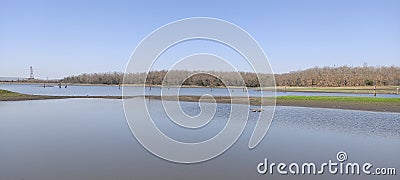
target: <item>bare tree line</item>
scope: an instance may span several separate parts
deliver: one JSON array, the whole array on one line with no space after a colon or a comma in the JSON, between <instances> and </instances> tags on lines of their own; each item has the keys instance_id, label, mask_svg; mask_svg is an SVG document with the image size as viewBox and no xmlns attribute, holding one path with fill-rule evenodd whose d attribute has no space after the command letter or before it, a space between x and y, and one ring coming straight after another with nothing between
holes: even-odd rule
<instances>
[{"instance_id":1,"label":"bare tree line","mask_svg":"<svg viewBox=\"0 0 400 180\"><path fill-rule=\"evenodd\" d=\"M83 74L75 76L68 76L60 81L67 83L102 84L122 84L123 78L125 84L143 84L144 81L148 85L189 85L213 87L222 86L237 86L258 87L261 85L274 85L273 79L271 74L259 74L258 79L256 73L246 72L220 72L208 71L208 72L177 70L168 72L164 70L152 71L149 74L145 73L131 73L125 74L118 72ZM352 86L363 86L376 85L380 86L393 85L400 85L400 67L393 66L387 67L373 67L369 66L357 67L342 66L338 67L318 67L281 74L275 74L276 85L281 86L318 86L329 87Z\"/></svg>"},{"instance_id":2,"label":"bare tree line","mask_svg":"<svg viewBox=\"0 0 400 180\"><path fill-rule=\"evenodd\" d=\"M400 85L400 67L393 66L387 67L383 66L375 67L365 65L362 67L351 67L347 66L333 67L316 67L305 70L298 71L275 75L277 85L282 86L321 86L330 87L353 86L370 86L375 85L379 86L394 85Z\"/></svg>"},{"instance_id":3,"label":"bare tree line","mask_svg":"<svg viewBox=\"0 0 400 180\"><path fill-rule=\"evenodd\" d=\"M115 72L110 72L108 73L93 73L89 74L85 73L80 75L74 75L63 78L61 81L67 83L86 84L105 84L114 85L121 84L122 82L123 77L123 73Z\"/></svg>"},{"instance_id":4,"label":"bare tree line","mask_svg":"<svg viewBox=\"0 0 400 180\"><path fill-rule=\"evenodd\" d=\"M61 82L67 83L88 84L113 84L115 85L124 83L127 84L143 84L144 81L148 85L166 85L171 86L188 85L213 87L224 86L238 86L257 87L261 86L259 82L266 82L269 81L269 84L273 84L273 80L272 75L266 75L259 79L257 78L255 73L243 72L238 73L234 72L222 72L208 71L204 72L198 71L188 71L182 70L168 71L162 70L160 71L152 71L149 73L129 73L125 74L117 72L107 73L100 73L84 74L73 76L69 76L62 79ZM267 83L260 83L265 84Z\"/></svg>"}]
</instances>

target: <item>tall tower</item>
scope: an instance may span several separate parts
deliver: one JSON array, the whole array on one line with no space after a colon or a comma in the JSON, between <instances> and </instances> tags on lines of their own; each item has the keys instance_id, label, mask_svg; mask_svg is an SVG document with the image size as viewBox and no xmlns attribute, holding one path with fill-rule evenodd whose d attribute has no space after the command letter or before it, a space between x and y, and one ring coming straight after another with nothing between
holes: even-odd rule
<instances>
[{"instance_id":1,"label":"tall tower","mask_svg":"<svg viewBox=\"0 0 400 180\"><path fill-rule=\"evenodd\" d=\"M30 75L29 79L32 80L30 79L34 79L33 69L31 65L30 67Z\"/></svg>"}]
</instances>

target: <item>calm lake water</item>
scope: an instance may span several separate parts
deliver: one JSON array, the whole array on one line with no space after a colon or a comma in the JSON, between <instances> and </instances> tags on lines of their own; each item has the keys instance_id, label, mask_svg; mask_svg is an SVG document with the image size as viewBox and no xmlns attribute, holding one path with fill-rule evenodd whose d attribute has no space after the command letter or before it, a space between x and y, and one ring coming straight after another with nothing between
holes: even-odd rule
<instances>
[{"instance_id":1,"label":"calm lake water","mask_svg":"<svg viewBox=\"0 0 400 180\"><path fill-rule=\"evenodd\" d=\"M146 151L132 135L125 119L121 100L105 99L63 99L61 100L44 100L13 102L0 102L0 180L55 180L103 180L161 179L165 180L212 179L242 180L247 179L380 179L399 179L399 175L394 176L312 175L259 175L255 167L266 158L274 162L313 162L318 163L336 160L336 154L340 151L346 151L349 161L362 163L369 162L376 167L394 167L400 170L400 113L385 113L329 109L290 107L277 107L270 130L262 142L253 151L246 148L256 121L257 113L251 113L245 131L234 146L217 158L201 163L188 165L176 164L161 159ZM161 101L153 100L149 103L149 109L161 130L172 137L186 141L199 140L211 137L225 124L230 105L218 103L216 115L210 124L213 128L205 129L197 134L185 135L186 131L176 131L174 126L162 111ZM184 102L181 104L184 111L190 114L199 113L198 103ZM116 87L101 87L110 89ZM74 87L67 87L72 91ZM83 86L78 88L91 88Z\"/></svg>"},{"instance_id":2,"label":"calm lake water","mask_svg":"<svg viewBox=\"0 0 400 180\"><path fill-rule=\"evenodd\" d=\"M26 94L41 95L74 96L119 96L122 94L122 90L117 86L71 86L59 88L58 86L50 87L43 88L43 86L36 84L0 84L0 89L3 89ZM180 88L180 95L197 95L210 94L216 96L229 96L229 92L225 89L221 88L213 88L212 90L209 88ZM373 94L362 94L340 93L321 93L299 92L277 92L277 96L297 95L302 96L351 96L370 97L374 97ZM124 87L130 96L143 95L143 91L141 87ZM147 88L145 93L149 95L160 95L160 88L155 87L151 89ZM231 96L245 96L248 94L240 89L234 89ZM400 95L390 94L378 94L377 97L400 98ZM260 92L253 89L249 89L248 93L250 97L251 96L260 96ZM266 96L270 96L269 92L265 91L263 95ZM168 89L164 92L168 93ZM171 92L173 89L171 87Z\"/></svg>"}]
</instances>

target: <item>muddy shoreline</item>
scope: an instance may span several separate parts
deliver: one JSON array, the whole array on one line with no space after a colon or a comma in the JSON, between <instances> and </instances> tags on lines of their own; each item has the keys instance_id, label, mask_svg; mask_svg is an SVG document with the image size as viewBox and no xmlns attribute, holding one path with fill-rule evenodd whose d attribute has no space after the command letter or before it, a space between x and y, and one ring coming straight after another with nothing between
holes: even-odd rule
<instances>
[{"instance_id":1,"label":"muddy shoreline","mask_svg":"<svg viewBox=\"0 0 400 180\"><path fill-rule=\"evenodd\" d=\"M366 111L387 112L400 112L400 103L371 102L345 101L338 101L332 100L326 101L308 100L286 99L277 97L276 102L276 106L292 106L305 107L326 108L337 109L360 110ZM0 101L17 101L36 100L59 99L94 99L92 98L100 99L122 99L122 96L52 96L32 95L28 95L16 93L5 95L0 95ZM247 104L247 99L243 97L239 97L217 96L219 97L214 97L216 102L221 103L228 103ZM201 96L180 96L179 99L181 101L194 102L198 102ZM259 106L262 105L261 98L257 97L250 97L249 101L251 105ZM147 96L148 99L160 100L162 96ZM178 98L166 96L162 98L165 100L178 100ZM214 100L210 98L203 98L202 101L207 102L214 102ZM271 100L269 104L262 104L265 105L272 105ZM126 98L135 98L133 97L123 97Z\"/></svg>"}]
</instances>

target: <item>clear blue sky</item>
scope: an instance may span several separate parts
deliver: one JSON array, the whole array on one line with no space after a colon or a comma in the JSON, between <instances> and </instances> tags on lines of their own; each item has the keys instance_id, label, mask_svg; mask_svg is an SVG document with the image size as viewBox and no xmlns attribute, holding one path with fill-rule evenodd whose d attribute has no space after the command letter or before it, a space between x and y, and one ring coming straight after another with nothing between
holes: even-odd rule
<instances>
[{"instance_id":1,"label":"clear blue sky","mask_svg":"<svg viewBox=\"0 0 400 180\"><path fill-rule=\"evenodd\" d=\"M8 1L0 0L0 77L29 77L29 66L33 65L37 78L59 78L67 75L94 72L123 71L130 55L142 38L155 29L167 23L184 18L201 16L224 19L240 26L251 34L260 44L268 56L274 71L280 73L317 66L329 66L338 65L361 66L365 61L370 65L400 65L400 0L320 0L228 1L203 0L199 1L156 1L148 0L139 2L131 1L83 1L79 0L53 1L39 1L31 0L27 1L13 0Z\"/></svg>"}]
</instances>

